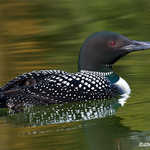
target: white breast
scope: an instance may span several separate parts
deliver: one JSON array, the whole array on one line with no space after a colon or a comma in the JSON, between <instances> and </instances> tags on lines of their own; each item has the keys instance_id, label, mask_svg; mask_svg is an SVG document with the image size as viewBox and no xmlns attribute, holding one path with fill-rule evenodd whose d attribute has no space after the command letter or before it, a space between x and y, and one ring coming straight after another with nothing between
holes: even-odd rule
<instances>
[{"instance_id":1,"label":"white breast","mask_svg":"<svg viewBox=\"0 0 150 150\"><path fill-rule=\"evenodd\" d=\"M115 84L120 90L121 88L122 94L118 101L121 105L122 107L126 102L126 100L131 96L129 96L131 92L130 86L128 84L124 79L120 77L119 79Z\"/></svg>"}]
</instances>

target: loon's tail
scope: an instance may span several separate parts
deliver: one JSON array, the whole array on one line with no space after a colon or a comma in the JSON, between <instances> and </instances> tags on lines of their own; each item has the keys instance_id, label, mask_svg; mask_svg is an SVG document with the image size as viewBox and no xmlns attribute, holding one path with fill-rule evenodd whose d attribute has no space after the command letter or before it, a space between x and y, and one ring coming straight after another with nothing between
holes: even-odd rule
<instances>
[{"instance_id":1,"label":"loon's tail","mask_svg":"<svg viewBox=\"0 0 150 150\"><path fill-rule=\"evenodd\" d=\"M0 108L4 108L7 107L6 104L6 100L4 94L4 93L0 87Z\"/></svg>"}]
</instances>

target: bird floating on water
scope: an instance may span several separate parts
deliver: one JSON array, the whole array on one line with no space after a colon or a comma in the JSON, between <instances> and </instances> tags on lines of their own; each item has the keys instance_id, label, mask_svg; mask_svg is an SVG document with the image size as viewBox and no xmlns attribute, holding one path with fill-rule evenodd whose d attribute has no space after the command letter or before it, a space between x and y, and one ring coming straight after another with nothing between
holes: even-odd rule
<instances>
[{"instance_id":1,"label":"bird floating on water","mask_svg":"<svg viewBox=\"0 0 150 150\"><path fill-rule=\"evenodd\" d=\"M115 96L116 93L123 94L125 93L130 94L130 88L126 81L120 77L113 71L112 66L118 59L126 55L131 52L148 49L150 49L150 42L145 42L130 40L124 36L113 32L103 31L102 32L98 32L92 35L86 39L81 48L79 56L78 67L79 71L75 73L69 73L64 71L58 70L46 70L34 71L20 75L15 78L7 83L7 84L0 88L0 100L1 106L18 109L16 108L31 105L47 105L51 104L67 102L91 100L104 99L109 99Z\"/></svg>"}]
</instances>

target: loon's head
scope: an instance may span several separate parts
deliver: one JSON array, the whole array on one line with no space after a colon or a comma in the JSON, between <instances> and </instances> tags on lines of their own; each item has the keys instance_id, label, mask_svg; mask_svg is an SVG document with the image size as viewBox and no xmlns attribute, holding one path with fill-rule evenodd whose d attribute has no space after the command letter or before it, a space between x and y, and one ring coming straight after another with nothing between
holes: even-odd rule
<instances>
[{"instance_id":1,"label":"loon's head","mask_svg":"<svg viewBox=\"0 0 150 150\"><path fill-rule=\"evenodd\" d=\"M79 71L81 70L98 71L102 71L104 68L104 70L108 68L110 69L113 64L120 58L131 52L140 50L149 49L150 49L150 42L144 42L132 40L130 40L126 37L119 34L113 32L103 31L102 32L98 32L92 35L86 39L80 51L79 62Z\"/></svg>"}]
</instances>

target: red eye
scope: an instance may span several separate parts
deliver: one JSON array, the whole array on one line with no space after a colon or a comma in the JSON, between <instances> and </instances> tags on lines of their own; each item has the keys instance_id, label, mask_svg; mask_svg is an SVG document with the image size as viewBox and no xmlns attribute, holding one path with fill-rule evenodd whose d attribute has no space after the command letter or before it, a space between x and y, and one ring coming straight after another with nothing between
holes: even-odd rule
<instances>
[{"instance_id":1,"label":"red eye","mask_svg":"<svg viewBox=\"0 0 150 150\"><path fill-rule=\"evenodd\" d=\"M107 44L109 44L109 46L113 47L117 44L116 43L115 41L111 41Z\"/></svg>"}]
</instances>

